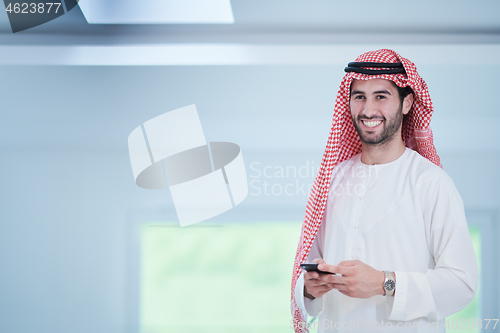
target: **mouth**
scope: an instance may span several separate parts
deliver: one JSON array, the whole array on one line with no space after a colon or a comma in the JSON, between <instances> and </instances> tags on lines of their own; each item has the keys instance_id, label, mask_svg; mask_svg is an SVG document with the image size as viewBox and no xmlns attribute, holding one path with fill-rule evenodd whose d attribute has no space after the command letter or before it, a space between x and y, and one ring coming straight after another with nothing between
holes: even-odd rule
<instances>
[{"instance_id":1,"label":"mouth","mask_svg":"<svg viewBox=\"0 0 500 333\"><path fill-rule=\"evenodd\" d=\"M382 120L361 120L361 121L366 127L371 129L375 128L381 124L382 122Z\"/></svg>"}]
</instances>

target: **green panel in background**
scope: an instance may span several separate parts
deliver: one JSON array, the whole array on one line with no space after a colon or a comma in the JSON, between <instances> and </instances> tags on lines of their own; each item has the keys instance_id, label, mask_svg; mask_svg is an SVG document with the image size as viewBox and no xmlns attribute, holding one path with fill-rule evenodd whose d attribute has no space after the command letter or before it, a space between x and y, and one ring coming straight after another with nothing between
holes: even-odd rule
<instances>
[{"instance_id":1,"label":"green panel in background","mask_svg":"<svg viewBox=\"0 0 500 333\"><path fill-rule=\"evenodd\" d=\"M271 223L239 224L220 226L195 225L182 228L175 226L156 226L144 227L142 234L141 311L141 333L228 332L291 333L290 295L291 273L295 252L300 233L300 223ZM459 329L461 320L475 320L480 318L479 308L481 286L479 286L476 298L464 310L448 318L450 327L446 332L478 332L474 329ZM481 239L479 227L469 227L470 233L480 271L480 245ZM451 329L454 319L458 329Z\"/></svg>"},{"instance_id":2,"label":"green panel in background","mask_svg":"<svg viewBox=\"0 0 500 333\"><path fill-rule=\"evenodd\" d=\"M141 309L141 333L226 332L285 332L289 333L294 331L290 328L290 297L291 275L295 253L299 238L301 223L285 223L238 224L222 226L195 225L183 228L172 226L143 227L142 236Z\"/></svg>"}]
</instances>

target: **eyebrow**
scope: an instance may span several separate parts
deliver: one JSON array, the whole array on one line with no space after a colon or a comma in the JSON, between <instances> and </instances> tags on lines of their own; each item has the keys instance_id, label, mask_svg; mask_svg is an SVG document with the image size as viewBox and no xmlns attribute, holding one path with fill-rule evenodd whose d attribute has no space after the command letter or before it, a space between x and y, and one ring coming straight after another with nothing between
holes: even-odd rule
<instances>
[{"instance_id":1,"label":"eyebrow","mask_svg":"<svg viewBox=\"0 0 500 333\"><path fill-rule=\"evenodd\" d=\"M373 94L384 94L393 95L387 90L381 90L373 92ZM351 92L351 95L362 94L366 94L362 91L359 91L355 90Z\"/></svg>"},{"instance_id":2,"label":"eyebrow","mask_svg":"<svg viewBox=\"0 0 500 333\"><path fill-rule=\"evenodd\" d=\"M391 93L387 90L379 90L381 91L376 91L372 94L386 94L391 95Z\"/></svg>"}]
</instances>

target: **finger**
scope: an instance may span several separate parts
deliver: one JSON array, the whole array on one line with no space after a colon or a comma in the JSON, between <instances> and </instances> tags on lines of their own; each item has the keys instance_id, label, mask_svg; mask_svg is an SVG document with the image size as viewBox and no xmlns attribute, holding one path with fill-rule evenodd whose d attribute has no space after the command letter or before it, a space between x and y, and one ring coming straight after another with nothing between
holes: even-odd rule
<instances>
[{"instance_id":1,"label":"finger","mask_svg":"<svg viewBox=\"0 0 500 333\"><path fill-rule=\"evenodd\" d=\"M361 262L358 260L345 260L347 261L342 261L342 262L338 264L338 266L345 267L359 265Z\"/></svg>"},{"instance_id":2,"label":"finger","mask_svg":"<svg viewBox=\"0 0 500 333\"><path fill-rule=\"evenodd\" d=\"M330 283L330 282L319 280L321 279L309 279L304 281L304 284L309 285L315 285L313 286L328 284L326 283Z\"/></svg>"},{"instance_id":3,"label":"finger","mask_svg":"<svg viewBox=\"0 0 500 333\"><path fill-rule=\"evenodd\" d=\"M311 288L316 292L321 291L319 292L329 291L335 288L332 287L334 286L326 285L327 284L319 286Z\"/></svg>"},{"instance_id":4,"label":"finger","mask_svg":"<svg viewBox=\"0 0 500 333\"><path fill-rule=\"evenodd\" d=\"M304 275L304 279L307 280L315 280L319 278L320 278L320 274L316 272L306 272Z\"/></svg>"},{"instance_id":5,"label":"finger","mask_svg":"<svg viewBox=\"0 0 500 333\"><path fill-rule=\"evenodd\" d=\"M307 290L312 292L313 294L319 292L326 292L330 290L334 289L332 285L324 284L320 284L322 285L306 285Z\"/></svg>"},{"instance_id":6,"label":"finger","mask_svg":"<svg viewBox=\"0 0 500 333\"><path fill-rule=\"evenodd\" d=\"M319 293L323 293L323 294L333 289L336 289L332 286L334 285L321 285L319 286L308 286L307 288L308 292L314 295L318 294Z\"/></svg>"},{"instance_id":7,"label":"finger","mask_svg":"<svg viewBox=\"0 0 500 333\"><path fill-rule=\"evenodd\" d=\"M312 279L304 282L305 284L315 286L329 285L330 284L335 282L333 282L328 280L322 279Z\"/></svg>"},{"instance_id":8,"label":"finger","mask_svg":"<svg viewBox=\"0 0 500 333\"><path fill-rule=\"evenodd\" d=\"M314 280L319 281L321 281L321 283L339 283L346 284L345 279L343 276L334 274L330 274L320 273L318 278Z\"/></svg>"},{"instance_id":9,"label":"finger","mask_svg":"<svg viewBox=\"0 0 500 333\"><path fill-rule=\"evenodd\" d=\"M347 292L347 286L343 284L340 284L332 283L331 286L333 289L337 289L338 291L343 292L341 293Z\"/></svg>"},{"instance_id":10,"label":"finger","mask_svg":"<svg viewBox=\"0 0 500 333\"><path fill-rule=\"evenodd\" d=\"M328 272L337 274L341 274L340 272L340 268L337 266L333 265L329 265L325 263L318 265L318 269L324 272Z\"/></svg>"},{"instance_id":11,"label":"finger","mask_svg":"<svg viewBox=\"0 0 500 333\"><path fill-rule=\"evenodd\" d=\"M341 284L347 284L347 281L345 277L340 275L332 275L329 274L322 280L325 281L328 283Z\"/></svg>"},{"instance_id":12,"label":"finger","mask_svg":"<svg viewBox=\"0 0 500 333\"><path fill-rule=\"evenodd\" d=\"M358 266L340 266L340 264L336 266L334 265L329 265L332 266L330 270L329 271L338 274L336 275L340 274L342 276L349 276L353 274L353 269Z\"/></svg>"},{"instance_id":13,"label":"finger","mask_svg":"<svg viewBox=\"0 0 500 333\"><path fill-rule=\"evenodd\" d=\"M317 264L325 263L325 261L321 258L317 258L313 260L312 263L319 263Z\"/></svg>"}]
</instances>

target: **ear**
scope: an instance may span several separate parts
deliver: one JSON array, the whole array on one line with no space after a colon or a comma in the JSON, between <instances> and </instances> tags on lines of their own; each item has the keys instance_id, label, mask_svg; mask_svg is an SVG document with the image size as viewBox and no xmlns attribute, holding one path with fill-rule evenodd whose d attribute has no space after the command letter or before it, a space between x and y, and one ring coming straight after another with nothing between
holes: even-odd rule
<instances>
[{"instance_id":1,"label":"ear","mask_svg":"<svg viewBox=\"0 0 500 333\"><path fill-rule=\"evenodd\" d=\"M411 93L404 98L403 103L403 114L406 115L410 110L413 104L414 99L414 95Z\"/></svg>"}]
</instances>

